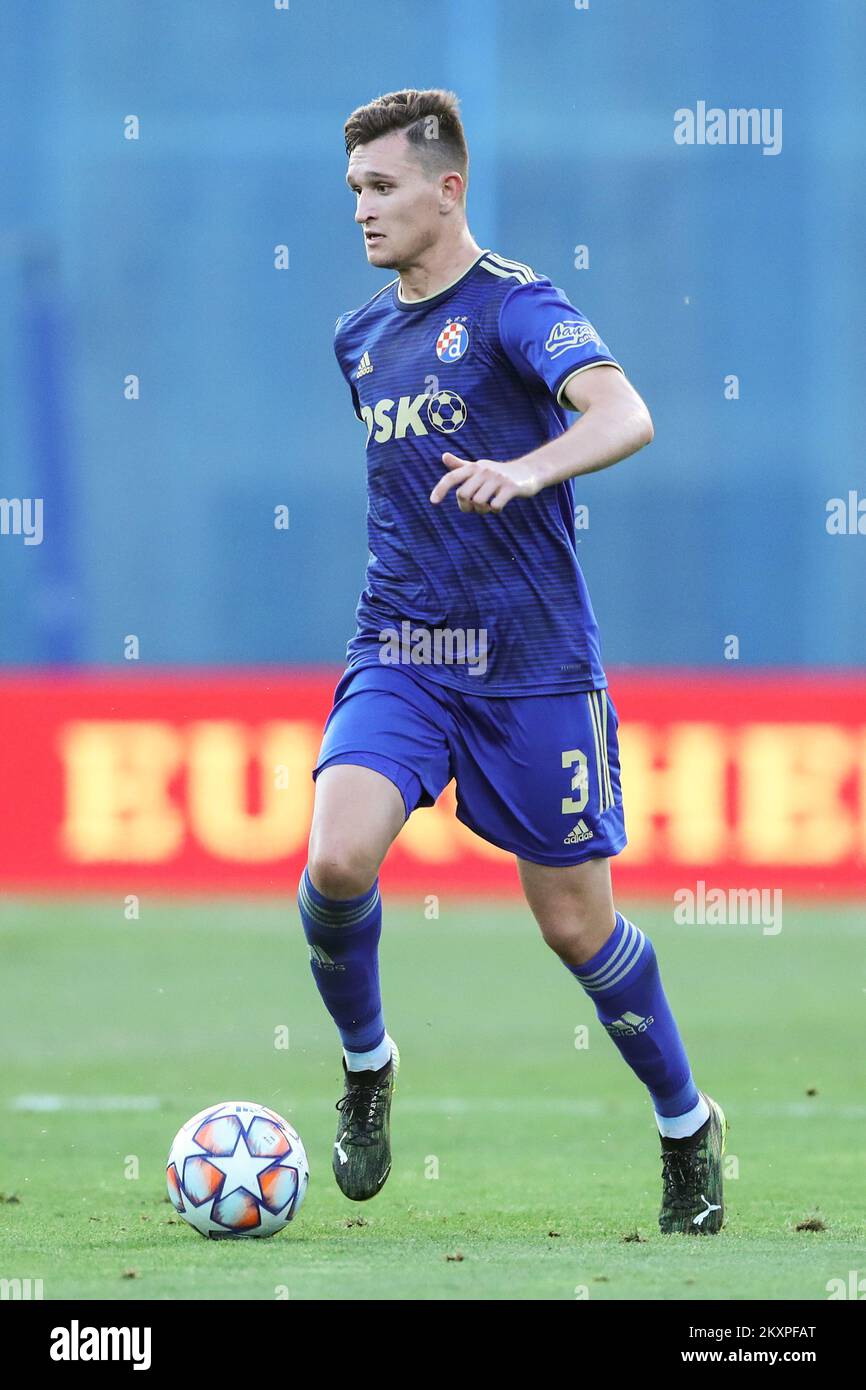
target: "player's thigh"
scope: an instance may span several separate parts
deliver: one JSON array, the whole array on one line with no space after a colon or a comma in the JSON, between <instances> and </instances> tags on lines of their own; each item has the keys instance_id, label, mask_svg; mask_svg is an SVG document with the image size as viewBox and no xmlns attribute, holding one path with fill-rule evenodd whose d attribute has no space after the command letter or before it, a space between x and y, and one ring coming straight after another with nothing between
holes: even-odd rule
<instances>
[{"instance_id":1,"label":"player's thigh","mask_svg":"<svg viewBox=\"0 0 866 1390\"><path fill-rule=\"evenodd\" d=\"M594 858L575 865L556 867L540 864L518 858L518 870L525 897L548 945L572 965L583 964L599 951L614 929L615 918L609 858Z\"/></svg>"},{"instance_id":2,"label":"player's thigh","mask_svg":"<svg viewBox=\"0 0 866 1390\"><path fill-rule=\"evenodd\" d=\"M336 898L356 896L366 891L373 883L385 854L404 823L406 814L402 792L388 777L370 768L346 763L337 763L323 768L317 776L308 857L309 873L315 887L327 896Z\"/></svg>"},{"instance_id":3,"label":"player's thigh","mask_svg":"<svg viewBox=\"0 0 866 1390\"><path fill-rule=\"evenodd\" d=\"M451 777L448 742L443 726L448 720L438 701L399 667L373 667L347 671L336 688L334 705L327 721L314 774L317 786L309 855L310 874L316 887L328 896L348 898L364 892L372 883L388 847L417 805L431 805Z\"/></svg>"}]
</instances>

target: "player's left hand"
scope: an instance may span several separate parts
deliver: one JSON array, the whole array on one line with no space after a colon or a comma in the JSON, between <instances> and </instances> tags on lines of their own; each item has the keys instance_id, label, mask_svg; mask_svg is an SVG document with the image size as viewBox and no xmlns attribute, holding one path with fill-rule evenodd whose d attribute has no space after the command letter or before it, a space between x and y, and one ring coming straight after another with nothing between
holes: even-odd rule
<instances>
[{"instance_id":1,"label":"player's left hand","mask_svg":"<svg viewBox=\"0 0 866 1390\"><path fill-rule=\"evenodd\" d=\"M538 482L529 469L520 462L502 462L490 460L466 461L449 452L442 454L442 461L447 470L430 495L430 502L438 505L454 487L460 511L480 514L499 513L512 498L534 496L539 490Z\"/></svg>"}]
</instances>

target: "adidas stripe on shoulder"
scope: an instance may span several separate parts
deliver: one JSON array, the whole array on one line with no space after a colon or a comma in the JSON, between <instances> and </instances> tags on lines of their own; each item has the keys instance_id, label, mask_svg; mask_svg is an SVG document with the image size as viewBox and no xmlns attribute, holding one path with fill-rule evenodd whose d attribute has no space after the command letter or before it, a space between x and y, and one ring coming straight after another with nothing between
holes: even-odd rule
<instances>
[{"instance_id":1,"label":"adidas stripe on shoulder","mask_svg":"<svg viewBox=\"0 0 866 1390\"><path fill-rule=\"evenodd\" d=\"M528 265L503 257L497 253L487 252L480 262L481 266L491 274L504 279L513 279L519 283L526 284L538 281L542 278Z\"/></svg>"}]
</instances>

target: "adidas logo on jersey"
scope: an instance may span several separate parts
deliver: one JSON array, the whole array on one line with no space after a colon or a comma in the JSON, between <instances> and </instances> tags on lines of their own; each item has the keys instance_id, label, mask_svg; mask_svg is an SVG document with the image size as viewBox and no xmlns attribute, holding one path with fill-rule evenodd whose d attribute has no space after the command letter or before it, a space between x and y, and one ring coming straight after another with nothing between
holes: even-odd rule
<instances>
[{"instance_id":1,"label":"adidas logo on jersey","mask_svg":"<svg viewBox=\"0 0 866 1390\"><path fill-rule=\"evenodd\" d=\"M593 837L593 833L587 826L584 820L581 817L562 843L567 845L580 843Z\"/></svg>"},{"instance_id":2,"label":"adidas logo on jersey","mask_svg":"<svg viewBox=\"0 0 866 1390\"><path fill-rule=\"evenodd\" d=\"M334 962L324 949L316 945L310 945L310 959L313 964L318 966L323 969L331 971L344 971L346 967L340 963Z\"/></svg>"},{"instance_id":3,"label":"adidas logo on jersey","mask_svg":"<svg viewBox=\"0 0 866 1390\"><path fill-rule=\"evenodd\" d=\"M604 1024L605 1029L613 1037L632 1036L646 1031L654 1023L654 1016L642 1017L632 1012L625 1012L620 1018Z\"/></svg>"},{"instance_id":4,"label":"adidas logo on jersey","mask_svg":"<svg viewBox=\"0 0 866 1390\"><path fill-rule=\"evenodd\" d=\"M373 371L373 365L370 359L369 352L365 351L362 356L357 367L355 374L357 380Z\"/></svg>"}]
</instances>

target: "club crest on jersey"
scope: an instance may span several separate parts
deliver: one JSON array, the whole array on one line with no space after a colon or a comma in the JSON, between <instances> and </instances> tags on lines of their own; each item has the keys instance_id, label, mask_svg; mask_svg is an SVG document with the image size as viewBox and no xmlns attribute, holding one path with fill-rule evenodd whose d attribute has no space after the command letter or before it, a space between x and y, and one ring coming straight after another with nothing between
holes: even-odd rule
<instances>
[{"instance_id":1,"label":"club crest on jersey","mask_svg":"<svg viewBox=\"0 0 866 1390\"><path fill-rule=\"evenodd\" d=\"M588 322L575 320L563 320L553 326L548 336L545 346L546 350L554 359L566 351L593 342L600 346L600 339L594 328Z\"/></svg>"},{"instance_id":2,"label":"club crest on jersey","mask_svg":"<svg viewBox=\"0 0 866 1390\"><path fill-rule=\"evenodd\" d=\"M469 333L465 324L455 320L450 320L440 332L436 345L437 357L444 362L453 362L459 360L467 351L469 344Z\"/></svg>"}]
</instances>

